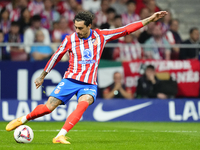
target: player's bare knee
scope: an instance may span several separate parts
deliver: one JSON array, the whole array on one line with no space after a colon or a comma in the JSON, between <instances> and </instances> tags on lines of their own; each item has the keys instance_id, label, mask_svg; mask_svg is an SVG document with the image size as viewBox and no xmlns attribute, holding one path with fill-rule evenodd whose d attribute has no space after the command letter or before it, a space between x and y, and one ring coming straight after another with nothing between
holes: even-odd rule
<instances>
[{"instance_id":1,"label":"player's bare knee","mask_svg":"<svg viewBox=\"0 0 200 150\"><path fill-rule=\"evenodd\" d=\"M46 105L50 111L52 111L62 103L61 100L58 99L54 97L49 97L48 101L47 101Z\"/></svg>"},{"instance_id":2,"label":"player's bare knee","mask_svg":"<svg viewBox=\"0 0 200 150\"><path fill-rule=\"evenodd\" d=\"M77 102L86 101L89 103L90 106L94 101L94 98L90 95L88 94L87 94L80 96L81 97L77 100L79 101Z\"/></svg>"}]
</instances>

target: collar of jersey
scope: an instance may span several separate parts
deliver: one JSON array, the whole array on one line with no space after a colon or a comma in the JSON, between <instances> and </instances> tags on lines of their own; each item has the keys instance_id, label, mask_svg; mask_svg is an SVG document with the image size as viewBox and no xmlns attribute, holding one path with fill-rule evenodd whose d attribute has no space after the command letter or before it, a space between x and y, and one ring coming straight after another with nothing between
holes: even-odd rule
<instances>
[{"instance_id":1,"label":"collar of jersey","mask_svg":"<svg viewBox=\"0 0 200 150\"><path fill-rule=\"evenodd\" d=\"M92 35L92 29L90 29L90 34L87 38L83 38L81 39L85 40L89 39ZM76 34L77 34L77 33L76 32Z\"/></svg>"}]
</instances>

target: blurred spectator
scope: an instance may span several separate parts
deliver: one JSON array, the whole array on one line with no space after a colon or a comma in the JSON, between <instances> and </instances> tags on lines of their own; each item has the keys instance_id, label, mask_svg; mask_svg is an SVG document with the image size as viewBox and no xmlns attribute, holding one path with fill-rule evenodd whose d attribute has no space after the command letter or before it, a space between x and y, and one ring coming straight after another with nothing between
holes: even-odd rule
<instances>
[{"instance_id":1,"label":"blurred spectator","mask_svg":"<svg viewBox=\"0 0 200 150\"><path fill-rule=\"evenodd\" d=\"M82 5L84 10L88 11L92 11L90 12L95 13L100 10L101 0L82 0Z\"/></svg>"},{"instance_id":2,"label":"blurred spectator","mask_svg":"<svg viewBox=\"0 0 200 150\"><path fill-rule=\"evenodd\" d=\"M28 46L25 47L26 52L29 53L30 51L30 47L33 43L35 39L35 35L36 31L40 29L43 32L44 36L44 44L48 44L46 45L50 44L50 40L49 31L46 29L41 27L41 17L38 15L36 15L32 17L31 20L31 27L30 27L25 31L24 36L24 44Z\"/></svg>"},{"instance_id":3,"label":"blurred spectator","mask_svg":"<svg viewBox=\"0 0 200 150\"><path fill-rule=\"evenodd\" d=\"M44 7L43 0L33 0L29 3L28 7L31 13L31 17L32 16L36 15L41 14L44 9Z\"/></svg>"},{"instance_id":4,"label":"blurred spectator","mask_svg":"<svg viewBox=\"0 0 200 150\"><path fill-rule=\"evenodd\" d=\"M47 60L49 59L53 52L51 48L49 47L51 46L31 46L30 59L30 61L36 61ZM37 30L36 33L35 38L36 36L35 43L38 44L44 44L44 35L42 31L43 30Z\"/></svg>"},{"instance_id":5,"label":"blurred spectator","mask_svg":"<svg viewBox=\"0 0 200 150\"><path fill-rule=\"evenodd\" d=\"M179 21L176 19L172 19L169 24L170 25L170 29L168 32L167 30L166 37L168 41L171 45L175 44L179 44L183 41L182 40L178 32L179 26ZM180 48L178 47L173 47L172 50L171 59L173 59L177 60L179 58L179 54Z\"/></svg>"},{"instance_id":6,"label":"blurred spectator","mask_svg":"<svg viewBox=\"0 0 200 150\"><path fill-rule=\"evenodd\" d=\"M58 22L53 22L53 30L51 36L51 38L52 42L56 42L54 43L59 42L60 44L61 41L62 33L59 26L60 23ZM60 20L61 22L62 17ZM64 19L66 20L65 17Z\"/></svg>"},{"instance_id":7,"label":"blurred spectator","mask_svg":"<svg viewBox=\"0 0 200 150\"><path fill-rule=\"evenodd\" d=\"M115 0L114 4L113 2L111 6L111 7L115 9L117 14L120 15L126 12L127 11L126 2L129 0Z\"/></svg>"},{"instance_id":8,"label":"blurred spectator","mask_svg":"<svg viewBox=\"0 0 200 150\"><path fill-rule=\"evenodd\" d=\"M142 20L150 16L150 12L148 8L142 8L139 14L140 19Z\"/></svg>"},{"instance_id":9,"label":"blurred spectator","mask_svg":"<svg viewBox=\"0 0 200 150\"><path fill-rule=\"evenodd\" d=\"M19 31L20 29L19 23L17 22L12 22L11 25L10 32L6 35L5 36L7 42L12 43L21 43L23 42L23 38ZM7 46L7 48L6 48L9 53L10 51L11 60L16 61L24 61L28 59L28 55L27 54L24 50L23 47L15 46Z\"/></svg>"},{"instance_id":10,"label":"blurred spectator","mask_svg":"<svg viewBox=\"0 0 200 150\"><path fill-rule=\"evenodd\" d=\"M9 55L6 50L6 47L4 46L0 46L0 61L3 60L8 60L9 59ZM1 29L0 31L0 43L4 43L4 35Z\"/></svg>"},{"instance_id":11,"label":"blurred spectator","mask_svg":"<svg viewBox=\"0 0 200 150\"><path fill-rule=\"evenodd\" d=\"M3 3L5 2L0 2L0 11L1 11L5 4Z\"/></svg>"},{"instance_id":12,"label":"blurred spectator","mask_svg":"<svg viewBox=\"0 0 200 150\"><path fill-rule=\"evenodd\" d=\"M23 8L21 11L20 20L19 18L20 30L20 34L24 34L25 30L29 27L31 26L31 15L29 10L27 9L29 8Z\"/></svg>"},{"instance_id":13,"label":"blurred spectator","mask_svg":"<svg viewBox=\"0 0 200 150\"><path fill-rule=\"evenodd\" d=\"M53 26L53 22L59 21L60 20L60 16L58 12L52 9L53 7L53 5L52 0L44 0L44 9L41 14L41 19L42 27L43 27L49 30L50 31L52 31Z\"/></svg>"},{"instance_id":14,"label":"blurred spectator","mask_svg":"<svg viewBox=\"0 0 200 150\"><path fill-rule=\"evenodd\" d=\"M83 9L81 4L78 4L77 7L75 14L76 12L76 14L81 11L84 11L84 9Z\"/></svg>"},{"instance_id":15,"label":"blurred spectator","mask_svg":"<svg viewBox=\"0 0 200 150\"><path fill-rule=\"evenodd\" d=\"M108 9L110 4L108 0L102 0L101 3L101 8L95 15L97 19L97 25L99 28L102 24L107 22L107 18L106 13Z\"/></svg>"},{"instance_id":16,"label":"blurred spectator","mask_svg":"<svg viewBox=\"0 0 200 150\"><path fill-rule=\"evenodd\" d=\"M139 43L135 37L131 34L124 36L124 41L119 41L120 45L114 49L113 55L113 59L119 61L131 61L133 60L142 59L142 49Z\"/></svg>"},{"instance_id":17,"label":"blurred spectator","mask_svg":"<svg viewBox=\"0 0 200 150\"><path fill-rule=\"evenodd\" d=\"M110 5L114 4L116 1L117 0L110 0Z\"/></svg>"},{"instance_id":18,"label":"blurred spectator","mask_svg":"<svg viewBox=\"0 0 200 150\"><path fill-rule=\"evenodd\" d=\"M20 4L18 0L12 0L11 3L6 6L6 7L9 11L10 15L9 13L10 17L10 19L11 23L13 21L18 21L20 17L20 13L21 9L20 10L19 4Z\"/></svg>"},{"instance_id":19,"label":"blurred spectator","mask_svg":"<svg viewBox=\"0 0 200 150\"><path fill-rule=\"evenodd\" d=\"M123 26L122 21L122 19L120 15L116 15L114 18L114 26L111 26L110 29L112 29L119 28Z\"/></svg>"},{"instance_id":20,"label":"blurred spectator","mask_svg":"<svg viewBox=\"0 0 200 150\"><path fill-rule=\"evenodd\" d=\"M140 18L135 12L136 6L135 1L131 0L129 0L126 4L127 8L127 12L122 14L122 21L123 25L126 25L130 23L135 22L140 20Z\"/></svg>"},{"instance_id":21,"label":"blurred spectator","mask_svg":"<svg viewBox=\"0 0 200 150\"><path fill-rule=\"evenodd\" d=\"M170 31L172 34L173 38L174 39L168 40L173 42L169 42L172 43L177 43L178 44L182 42L182 40L179 33L178 34L179 26L179 21L176 19L172 19L169 24L170 26Z\"/></svg>"},{"instance_id":22,"label":"blurred spectator","mask_svg":"<svg viewBox=\"0 0 200 150\"><path fill-rule=\"evenodd\" d=\"M149 65L146 67L145 74L139 78L137 88L136 90L137 98L153 98L166 99L167 97L167 95L163 93L162 94L160 90L162 86L162 85L160 80L156 77L156 72L154 66L150 65Z\"/></svg>"},{"instance_id":23,"label":"blurred spectator","mask_svg":"<svg viewBox=\"0 0 200 150\"><path fill-rule=\"evenodd\" d=\"M150 15L151 15L156 12L160 11L160 8L156 5L156 1L154 0L143 0L145 4L145 6L149 9L150 13Z\"/></svg>"},{"instance_id":24,"label":"blurred spectator","mask_svg":"<svg viewBox=\"0 0 200 150\"><path fill-rule=\"evenodd\" d=\"M109 48L107 47L106 49L105 47L101 57L102 59L111 60L113 59L113 52L114 48L110 47ZM110 30L111 29L122 27L122 20L120 15L116 15L114 18L114 26L110 26ZM119 40L120 39L122 40L125 38L123 37L120 38L118 39L113 41L107 42L113 44L117 44Z\"/></svg>"},{"instance_id":25,"label":"blurred spectator","mask_svg":"<svg viewBox=\"0 0 200 150\"><path fill-rule=\"evenodd\" d=\"M160 20L162 21L160 21L156 24L160 25L162 30L163 34L167 34L166 33L170 28L170 21L172 20L172 16L169 10L168 13L165 17L164 17Z\"/></svg>"},{"instance_id":26,"label":"blurred spectator","mask_svg":"<svg viewBox=\"0 0 200 150\"><path fill-rule=\"evenodd\" d=\"M55 29L54 27L54 29L52 33L52 41L55 42L62 42L63 39L64 41L65 36L68 35L72 34L74 32L68 27L68 23L66 19L64 18L66 17L61 17L60 22L59 20L58 27L57 25ZM55 25L53 26L55 27Z\"/></svg>"},{"instance_id":27,"label":"blurred spectator","mask_svg":"<svg viewBox=\"0 0 200 150\"><path fill-rule=\"evenodd\" d=\"M138 39L139 42L143 44L151 37L152 37L152 33L155 26L155 22L153 22L149 23L146 27L147 27L147 29L143 31L140 35Z\"/></svg>"},{"instance_id":28,"label":"blurred spectator","mask_svg":"<svg viewBox=\"0 0 200 150\"><path fill-rule=\"evenodd\" d=\"M105 99L120 98L131 99L133 98L131 89L126 87L125 86L122 82L122 76L120 72L115 72L113 76L114 82L103 90L103 98Z\"/></svg>"},{"instance_id":29,"label":"blurred spectator","mask_svg":"<svg viewBox=\"0 0 200 150\"><path fill-rule=\"evenodd\" d=\"M19 2L18 6L20 9L21 10L28 7L28 0L18 0L18 4Z\"/></svg>"},{"instance_id":30,"label":"blurred spectator","mask_svg":"<svg viewBox=\"0 0 200 150\"><path fill-rule=\"evenodd\" d=\"M110 29L111 26L114 26L114 19L116 15L116 11L112 8L108 8L106 12L107 20L107 22L101 25L100 28L103 29Z\"/></svg>"},{"instance_id":31,"label":"blurred spectator","mask_svg":"<svg viewBox=\"0 0 200 150\"><path fill-rule=\"evenodd\" d=\"M145 43L145 47L144 49L146 58L149 59L164 59L169 60L170 58L171 53L170 46L169 42L167 41L165 37L163 37L163 34L160 26L158 25L157 25L153 28L152 35L153 33L153 37L149 38Z\"/></svg>"},{"instance_id":32,"label":"blurred spectator","mask_svg":"<svg viewBox=\"0 0 200 150\"><path fill-rule=\"evenodd\" d=\"M151 9L149 10L150 14L150 15L154 12L160 11L160 9L156 4L155 0L135 0L136 4L136 8L135 13L140 14L141 10L144 8Z\"/></svg>"},{"instance_id":33,"label":"blurred spectator","mask_svg":"<svg viewBox=\"0 0 200 150\"><path fill-rule=\"evenodd\" d=\"M182 59L199 59L200 57L200 49L198 48L181 48L180 51L179 58ZM197 27L192 27L194 28L191 28L189 32L190 36L190 38L182 43L183 44L197 44L199 47L199 31Z\"/></svg>"},{"instance_id":34,"label":"blurred spectator","mask_svg":"<svg viewBox=\"0 0 200 150\"><path fill-rule=\"evenodd\" d=\"M140 14L141 10L144 8L146 8L144 1L145 0L135 0L136 4L136 8L135 12L136 14Z\"/></svg>"},{"instance_id":35,"label":"blurred spectator","mask_svg":"<svg viewBox=\"0 0 200 150\"><path fill-rule=\"evenodd\" d=\"M70 10L74 12L75 14L77 12L78 6L79 5L80 5L77 0L68 0L70 8ZM73 19L72 18L72 20L73 20Z\"/></svg>"},{"instance_id":36,"label":"blurred spectator","mask_svg":"<svg viewBox=\"0 0 200 150\"><path fill-rule=\"evenodd\" d=\"M11 23L9 17L9 12L5 7L1 10L0 17L0 28L3 32L4 34L8 33L10 29L10 25Z\"/></svg>"},{"instance_id":37,"label":"blurred spectator","mask_svg":"<svg viewBox=\"0 0 200 150\"><path fill-rule=\"evenodd\" d=\"M68 1L69 3L70 9L65 11L66 12L62 15L65 17L69 24L70 29L74 31L75 31L74 26L73 20L75 16L76 13L80 10L80 6L82 6L75 0L70 0Z\"/></svg>"},{"instance_id":38,"label":"blurred spectator","mask_svg":"<svg viewBox=\"0 0 200 150\"><path fill-rule=\"evenodd\" d=\"M63 15L64 13L70 9L70 7L67 1L68 0L53 0L53 4L56 11L60 13L59 14Z\"/></svg>"}]
</instances>

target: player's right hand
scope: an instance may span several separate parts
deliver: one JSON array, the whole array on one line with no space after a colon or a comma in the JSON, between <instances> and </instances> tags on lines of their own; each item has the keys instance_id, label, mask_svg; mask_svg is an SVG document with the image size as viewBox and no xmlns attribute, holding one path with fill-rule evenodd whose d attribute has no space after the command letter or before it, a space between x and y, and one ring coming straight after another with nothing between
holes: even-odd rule
<instances>
[{"instance_id":1,"label":"player's right hand","mask_svg":"<svg viewBox=\"0 0 200 150\"><path fill-rule=\"evenodd\" d=\"M37 89L43 84L44 80L43 78L39 77L37 78L36 78L34 82L36 86L36 90Z\"/></svg>"}]
</instances>

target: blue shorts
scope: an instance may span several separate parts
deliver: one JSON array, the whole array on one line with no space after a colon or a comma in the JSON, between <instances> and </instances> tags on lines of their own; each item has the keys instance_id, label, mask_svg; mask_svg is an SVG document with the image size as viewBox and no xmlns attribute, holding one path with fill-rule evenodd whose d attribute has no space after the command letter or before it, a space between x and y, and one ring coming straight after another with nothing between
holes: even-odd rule
<instances>
[{"instance_id":1,"label":"blue shorts","mask_svg":"<svg viewBox=\"0 0 200 150\"><path fill-rule=\"evenodd\" d=\"M81 95L88 94L92 96L95 102L96 98L97 92L97 85L90 84L82 82L77 80L66 78L65 78L61 80L61 81L57 86L52 92L50 95L51 96L56 98L62 101L62 104L66 104L76 93L77 97L77 101Z\"/></svg>"}]
</instances>

